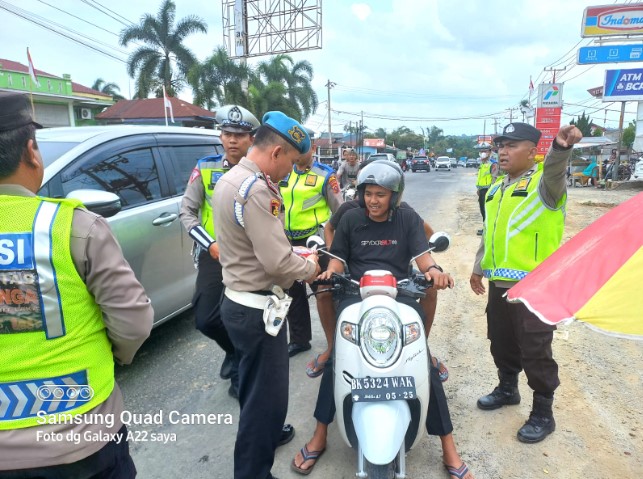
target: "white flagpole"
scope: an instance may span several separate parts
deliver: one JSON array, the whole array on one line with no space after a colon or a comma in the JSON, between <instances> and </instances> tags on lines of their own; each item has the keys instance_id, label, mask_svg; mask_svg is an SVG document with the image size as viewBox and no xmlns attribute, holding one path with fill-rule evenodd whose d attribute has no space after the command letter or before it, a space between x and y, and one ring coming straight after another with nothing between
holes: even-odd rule
<instances>
[{"instance_id":1,"label":"white flagpole","mask_svg":"<svg viewBox=\"0 0 643 479\"><path fill-rule=\"evenodd\" d=\"M166 128L168 125L167 111L166 100L166 93L164 85L163 86L163 104L164 108L165 124Z\"/></svg>"}]
</instances>

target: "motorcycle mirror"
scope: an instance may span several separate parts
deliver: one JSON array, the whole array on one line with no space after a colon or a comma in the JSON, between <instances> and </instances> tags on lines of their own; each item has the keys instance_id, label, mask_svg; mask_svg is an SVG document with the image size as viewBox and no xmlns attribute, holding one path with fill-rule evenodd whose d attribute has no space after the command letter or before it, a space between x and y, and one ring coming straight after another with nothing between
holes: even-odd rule
<instances>
[{"instance_id":1,"label":"motorcycle mirror","mask_svg":"<svg viewBox=\"0 0 643 479\"><path fill-rule=\"evenodd\" d=\"M312 235L307 239L306 244L307 247L313 249L313 248L320 249L324 248L326 245L324 239L317 235Z\"/></svg>"},{"instance_id":2,"label":"motorcycle mirror","mask_svg":"<svg viewBox=\"0 0 643 479\"><path fill-rule=\"evenodd\" d=\"M429 240L429 244L434 252L441 252L445 251L449 248L450 244L450 236L445 232L436 232L431 236Z\"/></svg>"}]
</instances>

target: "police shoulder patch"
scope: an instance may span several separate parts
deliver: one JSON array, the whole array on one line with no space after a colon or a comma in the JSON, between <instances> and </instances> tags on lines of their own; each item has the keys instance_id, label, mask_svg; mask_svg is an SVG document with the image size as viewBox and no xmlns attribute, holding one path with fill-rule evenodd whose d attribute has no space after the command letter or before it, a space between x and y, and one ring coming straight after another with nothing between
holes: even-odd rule
<instances>
[{"instance_id":1,"label":"police shoulder patch","mask_svg":"<svg viewBox=\"0 0 643 479\"><path fill-rule=\"evenodd\" d=\"M195 167L192 172L189 179L189 184L193 183L195 180L201 176L200 169L197 167Z\"/></svg>"},{"instance_id":2,"label":"police shoulder patch","mask_svg":"<svg viewBox=\"0 0 643 479\"><path fill-rule=\"evenodd\" d=\"M530 177L524 177L519 180L514 189L514 191L526 191L532 178Z\"/></svg>"},{"instance_id":3,"label":"police shoulder patch","mask_svg":"<svg viewBox=\"0 0 643 479\"><path fill-rule=\"evenodd\" d=\"M328 183L332 190L335 194L339 193L340 190L336 175L332 173L329 177Z\"/></svg>"},{"instance_id":4,"label":"police shoulder patch","mask_svg":"<svg viewBox=\"0 0 643 479\"><path fill-rule=\"evenodd\" d=\"M276 217L279 215L281 204L281 202L277 199L271 199L270 206L272 215Z\"/></svg>"}]
</instances>

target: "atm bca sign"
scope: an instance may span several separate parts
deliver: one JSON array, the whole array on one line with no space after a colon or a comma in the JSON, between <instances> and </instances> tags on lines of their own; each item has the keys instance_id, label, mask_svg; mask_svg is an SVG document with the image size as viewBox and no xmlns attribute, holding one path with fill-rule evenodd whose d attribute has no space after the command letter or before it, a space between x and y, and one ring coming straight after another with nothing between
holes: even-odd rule
<instances>
[{"instance_id":1,"label":"atm bca sign","mask_svg":"<svg viewBox=\"0 0 643 479\"><path fill-rule=\"evenodd\" d=\"M605 81L604 86L603 101L643 101L643 69L628 69L626 70L606 70Z\"/></svg>"}]
</instances>

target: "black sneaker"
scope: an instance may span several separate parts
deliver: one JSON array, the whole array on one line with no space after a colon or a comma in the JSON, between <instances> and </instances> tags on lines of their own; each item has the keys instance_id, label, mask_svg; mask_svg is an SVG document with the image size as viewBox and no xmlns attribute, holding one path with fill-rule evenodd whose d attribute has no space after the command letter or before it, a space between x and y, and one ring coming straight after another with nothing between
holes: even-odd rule
<instances>
[{"instance_id":1,"label":"black sneaker","mask_svg":"<svg viewBox=\"0 0 643 479\"><path fill-rule=\"evenodd\" d=\"M310 342L304 343L306 344L290 343L288 346L288 351L289 357L292 357L302 352L303 352L307 351L311 349L311 345Z\"/></svg>"},{"instance_id":2,"label":"black sneaker","mask_svg":"<svg viewBox=\"0 0 643 479\"><path fill-rule=\"evenodd\" d=\"M295 427L290 424L284 424L282 428L281 434L279 439L278 446L284 445L290 442L294 438L295 434Z\"/></svg>"}]
</instances>

